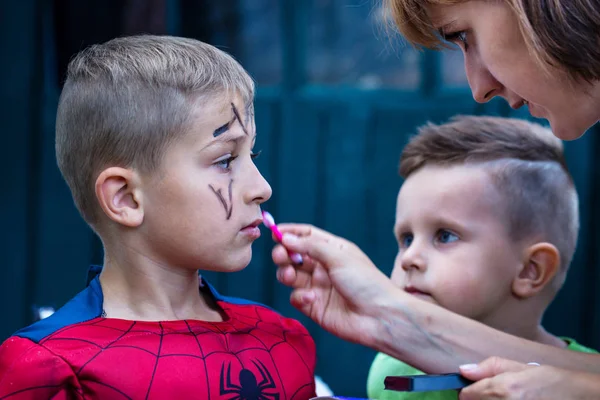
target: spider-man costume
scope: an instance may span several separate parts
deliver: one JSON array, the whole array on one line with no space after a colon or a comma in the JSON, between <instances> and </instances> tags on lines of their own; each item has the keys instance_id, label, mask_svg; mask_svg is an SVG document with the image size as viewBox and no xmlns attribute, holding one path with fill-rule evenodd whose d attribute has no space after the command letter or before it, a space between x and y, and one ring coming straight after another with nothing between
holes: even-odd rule
<instances>
[{"instance_id":1,"label":"spider-man costume","mask_svg":"<svg viewBox=\"0 0 600 400\"><path fill-rule=\"evenodd\" d=\"M223 322L209 322L194 320L143 322L105 318L101 317L103 297L97 275L85 289L50 317L17 332L0 347L0 399L163 399L294 400L315 397L314 369L316 360L315 345L307 330L297 321L283 317L266 306L239 299L221 296L206 282L201 289L211 294L226 316Z\"/></svg>"}]
</instances>

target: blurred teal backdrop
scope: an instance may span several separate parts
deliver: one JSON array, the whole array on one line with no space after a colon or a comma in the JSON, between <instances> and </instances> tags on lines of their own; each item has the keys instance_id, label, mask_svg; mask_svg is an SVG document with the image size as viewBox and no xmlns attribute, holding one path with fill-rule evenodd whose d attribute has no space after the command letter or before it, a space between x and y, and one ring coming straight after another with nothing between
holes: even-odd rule
<instances>
[{"instance_id":1,"label":"blurred teal backdrop","mask_svg":"<svg viewBox=\"0 0 600 400\"><path fill-rule=\"evenodd\" d=\"M429 120L440 122L456 114L487 114L526 117L524 112L513 112L502 100L479 106L472 100L462 69L462 56L457 52L419 52L407 47L397 38L389 40L381 27L384 15L371 0L118 0L102 1L54 0L1 1L0 10L1 85L0 92L2 131L0 170L3 174L0 202L0 319L0 341L33 320L36 306L58 307L84 287L87 265L103 260L100 244L78 215L56 165L54 153L54 116L66 65L73 54L88 45L121 35L144 32L194 37L219 46L239 59L257 81L256 120L259 133L256 149L264 150L257 164L273 186L274 196L265 207L280 221L310 222L356 242L383 271L390 273L397 246L392 235L396 193L401 183L396 172L400 151L417 126ZM565 287L545 317L546 327L554 333L573 337L586 344L600 349L599 242L598 236L600 180L598 176L598 132L590 132L583 139L567 144L567 155L581 199L582 225L578 250ZM288 304L289 290L276 282L270 255L272 243L266 234L255 244L255 258L245 271L228 275L205 274L221 292L262 302L305 323L316 340L319 358L317 372L339 395L364 396L366 373L375 352L340 340L318 328Z\"/></svg>"}]
</instances>

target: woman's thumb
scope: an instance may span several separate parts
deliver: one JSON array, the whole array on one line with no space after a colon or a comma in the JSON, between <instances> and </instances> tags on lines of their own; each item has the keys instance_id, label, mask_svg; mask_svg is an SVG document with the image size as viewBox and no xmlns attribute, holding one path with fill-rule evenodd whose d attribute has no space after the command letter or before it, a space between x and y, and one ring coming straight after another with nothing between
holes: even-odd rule
<instances>
[{"instance_id":1,"label":"woman's thumb","mask_svg":"<svg viewBox=\"0 0 600 400\"><path fill-rule=\"evenodd\" d=\"M478 364L468 364L460 366L460 371L463 376L471 380L476 381L498 375L505 372L517 372L529 368L529 366L518 362L497 357L491 357Z\"/></svg>"},{"instance_id":2,"label":"woman's thumb","mask_svg":"<svg viewBox=\"0 0 600 400\"><path fill-rule=\"evenodd\" d=\"M335 252L335 246L331 246L331 242L323 240L312 235L306 236L299 236L289 233L284 233L282 239L282 243L286 249L292 252L309 255L313 259L317 261L327 269L333 264L334 259L336 259Z\"/></svg>"}]
</instances>

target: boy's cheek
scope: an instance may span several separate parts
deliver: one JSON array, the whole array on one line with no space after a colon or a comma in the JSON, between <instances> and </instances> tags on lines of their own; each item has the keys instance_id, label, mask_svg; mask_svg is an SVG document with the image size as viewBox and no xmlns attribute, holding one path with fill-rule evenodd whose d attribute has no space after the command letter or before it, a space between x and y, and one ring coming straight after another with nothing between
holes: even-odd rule
<instances>
[{"instance_id":1,"label":"boy's cheek","mask_svg":"<svg viewBox=\"0 0 600 400\"><path fill-rule=\"evenodd\" d=\"M395 264L391 274L391 280L396 286L404 288L405 284L405 277L406 275L400 264Z\"/></svg>"}]
</instances>

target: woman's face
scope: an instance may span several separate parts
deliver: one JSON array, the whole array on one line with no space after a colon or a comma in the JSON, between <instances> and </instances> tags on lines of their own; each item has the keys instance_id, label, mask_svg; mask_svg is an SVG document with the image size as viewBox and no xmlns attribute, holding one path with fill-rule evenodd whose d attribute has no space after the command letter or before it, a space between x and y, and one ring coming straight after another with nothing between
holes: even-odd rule
<instances>
[{"instance_id":1,"label":"woman's face","mask_svg":"<svg viewBox=\"0 0 600 400\"><path fill-rule=\"evenodd\" d=\"M555 136L565 140L576 139L600 119L600 84L575 83L563 72L553 68L549 73L544 71L529 52L520 30L516 16L506 1L482 1L473 0L453 5L429 5L428 12L433 23L448 40L458 45L463 52L467 77L475 100L479 102L486 102L496 96L503 97L514 109L527 105L532 116L549 120Z\"/></svg>"}]
</instances>

